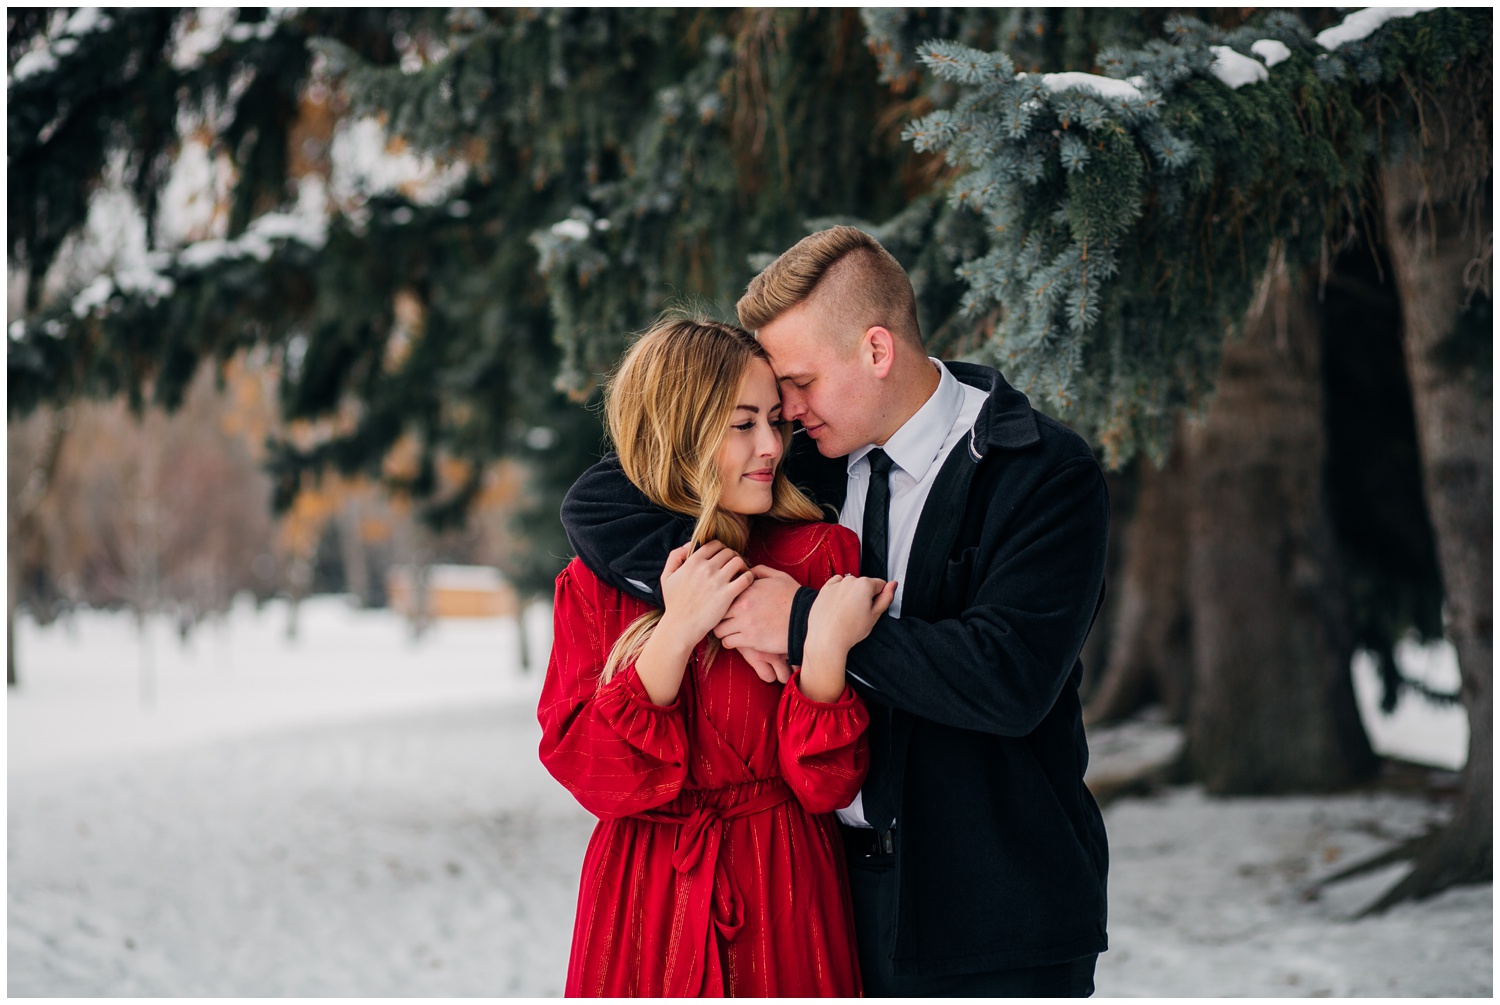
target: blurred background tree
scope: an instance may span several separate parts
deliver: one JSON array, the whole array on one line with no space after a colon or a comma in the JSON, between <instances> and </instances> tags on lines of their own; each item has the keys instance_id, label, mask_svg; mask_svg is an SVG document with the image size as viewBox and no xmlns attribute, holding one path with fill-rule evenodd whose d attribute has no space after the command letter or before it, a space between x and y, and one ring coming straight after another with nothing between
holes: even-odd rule
<instances>
[{"instance_id":1,"label":"blurred background tree","mask_svg":"<svg viewBox=\"0 0 1500 1005\"><path fill-rule=\"evenodd\" d=\"M1489 874L1489 11L1437 12L1378 23L1330 9L1138 9L234 10L75 8L9 12L11 552L44 569L37 501L56 496L70 410L87 397L179 409L205 366L228 389L241 369L274 386L274 407L252 434L282 526L274 586L298 597L330 566L374 603L369 564L395 539L411 552L476 555L473 514L490 507L515 516L484 552L532 595L544 593L568 552L554 513L563 489L603 447L592 396L632 334L674 300L727 316L749 277L798 237L836 221L874 232L910 270L933 352L990 362L1101 448L1116 499L1110 605L1085 654L1093 720L1122 717L1157 699L1188 731L1184 772L1222 793L1328 789L1366 778L1376 765L1353 704L1348 658L1357 645L1377 653L1391 704L1420 685L1402 678L1391 651L1406 632L1452 637L1460 652L1473 746L1453 846L1406 893ZM98 599L13 565L11 583L30 606ZM395 531L406 509L426 528Z\"/></svg>"}]
</instances>

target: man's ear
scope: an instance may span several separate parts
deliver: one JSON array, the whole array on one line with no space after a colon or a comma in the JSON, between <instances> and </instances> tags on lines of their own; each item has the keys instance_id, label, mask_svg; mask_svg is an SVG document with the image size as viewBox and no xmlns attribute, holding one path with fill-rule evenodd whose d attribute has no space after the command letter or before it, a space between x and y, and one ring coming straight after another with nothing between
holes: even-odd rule
<instances>
[{"instance_id":1,"label":"man's ear","mask_svg":"<svg viewBox=\"0 0 1500 1005\"><path fill-rule=\"evenodd\" d=\"M876 377L882 379L886 377L894 364L895 350L895 338L889 330L879 325L868 328L864 334L862 349L865 359L869 362Z\"/></svg>"}]
</instances>

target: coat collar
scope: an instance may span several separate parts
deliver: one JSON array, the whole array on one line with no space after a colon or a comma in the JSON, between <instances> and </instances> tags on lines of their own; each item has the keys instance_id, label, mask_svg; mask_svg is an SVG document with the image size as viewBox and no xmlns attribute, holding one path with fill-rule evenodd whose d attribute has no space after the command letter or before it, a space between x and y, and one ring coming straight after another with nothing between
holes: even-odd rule
<instances>
[{"instance_id":1,"label":"coat collar","mask_svg":"<svg viewBox=\"0 0 1500 1005\"><path fill-rule=\"evenodd\" d=\"M996 369L978 364L944 361L943 365L961 382L987 391L988 397L976 420L967 442L969 455L977 464L991 448L1006 450L1021 450L1041 442L1036 416L1025 395L1008 384ZM815 443L799 429L794 435L788 461L788 473L819 502L842 507L847 487L847 458L825 458L818 451Z\"/></svg>"},{"instance_id":2,"label":"coat collar","mask_svg":"<svg viewBox=\"0 0 1500 1005\"><path fill-rule=\"evenodd\" d=\"M985 454L990 447L1011 450L1023 449L1034 445L1041 440L1035 413L1024 394L1010 385L996 369L978 364L944 361L945 365L958 380L986 391L989 395L975 422L970 439L971 454L977 459Z\"/></svg>"}]
</instances>

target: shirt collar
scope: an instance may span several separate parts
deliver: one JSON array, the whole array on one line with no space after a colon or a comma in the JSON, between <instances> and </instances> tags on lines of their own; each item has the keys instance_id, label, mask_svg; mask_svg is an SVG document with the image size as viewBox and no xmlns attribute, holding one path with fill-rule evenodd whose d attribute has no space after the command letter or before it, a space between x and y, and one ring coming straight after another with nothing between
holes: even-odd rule
<instances>
[{"instance_id":1,"label":"shirt collar","mask_svg":"<svg viewBox=\"0 0 1500 1005\"><path fill-rule=\"evenodd\" d=\"M938 457L961 411L964 397L963 388L940 360L929 357L941 376L938 386L928 399L887 441L882 448L895 464L917 481L921 480ZM876 445L870 444L849 453L847 463L850 472Z\"/></svg>"}]
</instances>

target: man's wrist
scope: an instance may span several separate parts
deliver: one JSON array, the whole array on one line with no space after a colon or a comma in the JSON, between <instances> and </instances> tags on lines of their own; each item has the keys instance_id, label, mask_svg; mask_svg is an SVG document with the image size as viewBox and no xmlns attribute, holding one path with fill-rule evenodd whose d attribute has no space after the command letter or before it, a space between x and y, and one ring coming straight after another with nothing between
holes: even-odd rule
<instances>
[{"instance_id":1,"label":"man's wrist","mask_svg":"<svg viewBox=\"0 0 1500 1005\"><path fill-rule=\"evenodd\" d=\"M803 662L809 617L812 605L818 595L817 590L807 587L799 587L793 597L789 613L787 647L787 661L789 665L798 666Z\"/></svg>"}]
</instances>

